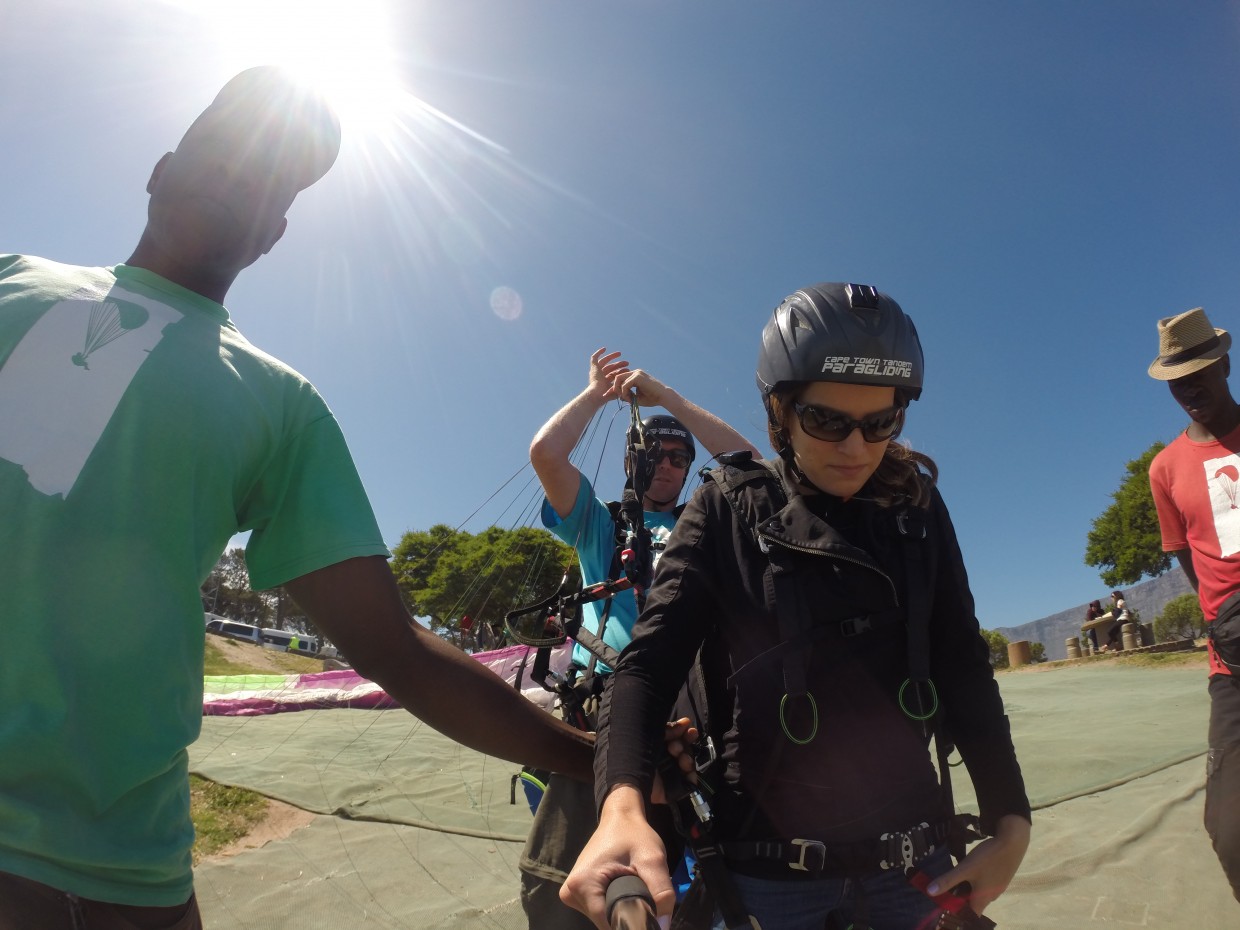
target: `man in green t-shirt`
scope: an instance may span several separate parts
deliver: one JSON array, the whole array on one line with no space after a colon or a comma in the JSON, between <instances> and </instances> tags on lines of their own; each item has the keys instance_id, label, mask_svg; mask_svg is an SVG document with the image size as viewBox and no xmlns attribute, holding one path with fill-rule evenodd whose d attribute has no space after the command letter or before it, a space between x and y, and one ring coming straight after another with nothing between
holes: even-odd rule
<instances>
[{"instance_id":1,"label":"man in green t-shirt","mask_svg":"<svg viewBox=\"0 0 1240 930\"><path fill-rule=\"evenodd\" d=\"M222 303L237 274L277 244L294 197L328 171L339 150L339 123L322 99L273 67L247 70L229 81L150 176L148 221L132 257L113 268L80 268L29 257L0 255L0 610L5 638L0 673L0 929L79 927L192 928L202 926L192 888L186 748L200 732L204 637L198 588L232 535L249 529L247 559L255 588L285 587L318 628L367 676L434 728L485 753L590 779L590 741L523 698L487 669L410 621L386 560L388 552L333 413L307 380L245 340ZM458 714L452 696L465 693L487 713Z\"/></svg>"}]
</instances>

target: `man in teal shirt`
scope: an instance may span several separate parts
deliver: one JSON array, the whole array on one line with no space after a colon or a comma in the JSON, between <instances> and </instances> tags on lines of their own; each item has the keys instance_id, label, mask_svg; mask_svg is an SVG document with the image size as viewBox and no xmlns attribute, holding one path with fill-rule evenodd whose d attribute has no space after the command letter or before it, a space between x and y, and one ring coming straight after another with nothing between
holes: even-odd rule
<instances>
[{"instance_id":1,"label":"man in teal shirt","mask_svg":"<svg viewBox=\"0 0 1240 930\"><path fill-rule=\"evenodd\" d=\"M0 928L200 928L192 884L186 747L199 735L204 638L198 588L232 535L249 529L247 560L255 589L284 586L321 631L366 675L435 729L491 755L542 765L590 781L590 741L522 698L497 676L410 621L386 561L388 554L343 436L330 410L307 380L242 337L222 301L239 273L278 243L294 197L328 171L339 150L339 123L324 101L275 68L248 69L230 80L150 176L148 222L130 259L112 268L80 268L23 256L0 256L0 611L5 638L0 667ZM459 714L448 694L469 693L488 713Z\"/></svg>"},{"instance_id":2,"label":"man in teal shirt","mask_svg":"<svg viewBox=\"0 0 1240 930\"><path fill-rule=\"evenodd\" d=\"M643 522L651 534L652 556L657 556L676 521L676 508L696 452L694 437L713 456L732 451L748 450L757 458L757 450L729 425L641 369L632 369L619 353L600 349L591 356L588 385L544 424L532 441L529 456L545 493L541 517L546 528L576 549L584 585L608 579L616 547L616 524L606 503L597 497L589 481L568 459L592 418L609 400L622 399L642 407L661 406L671 414L650 416L644 422L645 440L652 448L648 454L649 474L642 492ZM591 787L553 775L541 801L519 865L522 872L522 904L531 930L591 930L592 921L559 901L559 890L597 823ZM638 607L631 589L609 599L584 604L582 625L618 653L629 643ZM582 645L575 645L572 662L582 673L606 672Z\"/></svg>"}]
</instances>

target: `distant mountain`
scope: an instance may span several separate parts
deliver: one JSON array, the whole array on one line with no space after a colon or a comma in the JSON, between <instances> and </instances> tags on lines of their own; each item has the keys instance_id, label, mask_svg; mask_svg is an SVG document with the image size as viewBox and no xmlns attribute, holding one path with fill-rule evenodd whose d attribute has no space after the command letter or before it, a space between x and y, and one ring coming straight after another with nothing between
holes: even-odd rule
<instances>
[{"instance_id":1,"label":"distant mountain","mask_svg":"<svg viewBox=\"0 0 1240 930\"><path fill-rule=\"evenodd\" d=\"M1047 660L1066 659L1065 641L1068 637L1079 636L1089 601L1080 605L1019 626L996 628L1011 642L1022 640L1043 643ZM1122 589L1128 606L1139 611L1142 623L1152 623L1168 601L1193 590L1182 570L1178 566L1169 572L1131 587ZM1110 592L1100 586L1098 598L1105 610L1110 608Z\"/></svg>"}]
</instances>

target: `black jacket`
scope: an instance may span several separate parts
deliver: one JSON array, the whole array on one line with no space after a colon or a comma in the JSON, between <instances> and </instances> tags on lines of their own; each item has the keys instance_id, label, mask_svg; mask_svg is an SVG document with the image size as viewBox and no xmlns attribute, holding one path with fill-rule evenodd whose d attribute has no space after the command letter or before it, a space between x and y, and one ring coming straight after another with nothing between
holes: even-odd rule
<instances>
[{"instance_id":1,"label":"black jacket","mask_svg":"<svg viewBox=\"0 0 1240 930\"><path fill-rule=\"evenodd\" d=\"M723 837L774 838L803 837L841 844L875 839L882 834L947 816L922 728L901 710L898 695L909 671L905 618L906 556L896 522L899 508L885 508L859 496L846 502L824 495L792 497L760 534L783 571L793 572L799 609L808 619L805 632L792 643L769 608L772 557L762 551L749 517L740 517L717 483L709 480L698 491L679 520L660 563L648 600L610 685L596 751L596 784L600 799L618 782L648 788L661 742L657 737L700 646L715 718L711 728L721 733L726 783L716 800ZM935 569L930 626L930 671L951 734L975 783L984 829L992 833L998 816L1014 813L1029 817L1029 804L950 518L936 490L925 521ZM796 745L783 730L803 739L813 728L807 699L790 698L781 714L789 655L799 657L818 715L817 736L805 745ZM741 513L760 486L754 483L739 494ZM847 636L865 623L870 630ZM722 707L725 726L715 726ZM786 486L793 486L781 461Z\"/></svg>"}]
</instances>

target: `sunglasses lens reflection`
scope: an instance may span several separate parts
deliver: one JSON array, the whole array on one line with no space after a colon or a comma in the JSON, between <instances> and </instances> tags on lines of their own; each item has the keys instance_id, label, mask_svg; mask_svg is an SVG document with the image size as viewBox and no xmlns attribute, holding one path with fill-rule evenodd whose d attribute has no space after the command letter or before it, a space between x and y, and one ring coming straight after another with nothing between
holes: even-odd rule
<instances>
[{"instance_id":1,"label":"sunglasses lens reflection","mask_svg":"<svg viewBox=\"0 0 1240 930\"><path fill-rule=\"evenodd\" d=\"M653 456L653 460L656 465L667 459L673 467L680 469L688 468L691 462L691 459L687 451L676 449L674 450L660 450L655 452Z\"/></svg>"},{"instance_id":2,"label":"sunglasses lens reflection","mask_svg":"<svg viewBox=\"0 0 1240 930\"><path fill-rule=\"evenodd\" d=\"M872 443L884 441L893 437L901 428L903 417L903 407L896 407L875 413L858 420L836 411L805 404L798 404L796 408L803 431L812 437L826 441L837 442L845 440L856 429L860 429L865 440Z\"/></svg>"},{"instance_id":3,"label":"sunglasses lens reflection","mask_svg":"<svg viewBox=\"0 0 1240 930\"><path fill-rule=\"evenodd\" d=\"M867 418L862 425L863 436L870 442L881 441L891 437L897 430L902 420L902 411L897 410L886 414L876 419Z\"/></svg>"}]
</instances>

